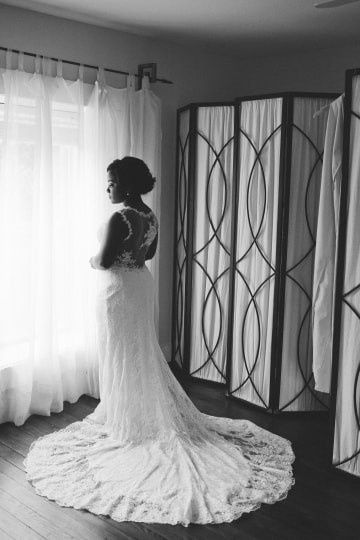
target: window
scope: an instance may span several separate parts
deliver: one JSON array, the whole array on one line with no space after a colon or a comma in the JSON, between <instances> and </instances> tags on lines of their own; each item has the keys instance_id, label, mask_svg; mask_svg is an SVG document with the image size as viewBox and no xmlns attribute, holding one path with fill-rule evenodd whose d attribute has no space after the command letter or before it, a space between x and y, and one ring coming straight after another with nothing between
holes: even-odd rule
<instances>
[{"instance_id":1,"label":"window","mask_svg":"<svg viewBox=\"0 0 360 540\"><path fill-rule=\"evenodd\" d=\"M51 111L51 130L49 135L39 123L39 112L33 99L22 98L12 109L14 114L8 126L8 142L6 164L4 158L4 97L0 95L0 167L3 174L0 180L2 207L0 219L0 245L2 262L0 268L0 368L26 359L34 349L41 346L37 336L40 326L56 337L57 343L52 345L60 352L74 347L81 337L80 291L78 285L79 274L75 275L73 262L79 253L79 214L82 210L77 181L81 155L78 111L74 105L64 102L54 102ZM44 162L48 161L49 178L44 171ZM40 156L40 152L48 152L48 156ZM32 270L37 267L37 274ZM41 306L37 312L37 305Z\"/></svg>"}]
</instances>

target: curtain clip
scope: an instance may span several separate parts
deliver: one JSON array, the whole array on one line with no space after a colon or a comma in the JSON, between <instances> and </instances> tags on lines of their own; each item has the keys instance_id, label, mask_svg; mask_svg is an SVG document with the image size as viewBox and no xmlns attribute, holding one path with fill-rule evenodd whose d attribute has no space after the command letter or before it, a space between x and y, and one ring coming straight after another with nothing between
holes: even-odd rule
<instances>
[{"instance_id":1,"label":"curtain clip","mask_svg":"<svg viewBox=\"0 0 360 540\"><path fill-rule=\"evenodd\" d=\"M24 53L21 51L19 51L18 56L18 68L20 71L24 71Z\"/></svg>"},{"instance_id":2,"label":"curtain clip","mask_svg":"<svg viewBox=\"0 0 360 540\"><path fill-rule=\"evenodd\" d=\"M142 89L146 89L146 90L150 89L150 79L148 74L145 74L142 78Z\"/></svg>"},{"instance_id":3,"label":"curtain clip","mask_svg":"<svg viewBox=\"0 0 360 540\"><path fill-rule=\"evenodd\" d=\"M6 54L6 69L11 69L12 67L12 51L11 49L7 49Z\"/></svg>"},{"instance_id":4,"label":"curtain clip","mask_svg":"<svg viewBox=\"0 0 360 540\"><path fill-rule=\"evenodd\" d=\"M35 73L38 74L40 73L40 63L41 59L40 55L37 54L35 58Z\"/></svg>"},{"instance_id":5,"label":"curtain clip","mask_svg":"<svg viewBox=\"0 0 360 540\"><path fill-rule=\"evenodd\" d=\"M62 59L58 59L57 66L57 77L62 78L63 74L63 64Z\"/></svg>"},{"instance_id":6,"label":"curtain clip","mask_svg":"<svg viewBox=\"0 0 360 540\"><path fill-rule=\"evenodd\" d=\"M100 66L98 68L97 77L97 81L98 81L100 85L106 85L105 72L104 68Z\"/></svg>"},{"instance_id":7,"label":"curtain clip","mask_svg":"<svg viewBox=\"0 0 360 540\"><path fill-rule=\"evenodd\" d=\"M127 89L130 90L135 90L135 75L133 74L129 74L127 77Z\"/></svg>"}]
</instances>

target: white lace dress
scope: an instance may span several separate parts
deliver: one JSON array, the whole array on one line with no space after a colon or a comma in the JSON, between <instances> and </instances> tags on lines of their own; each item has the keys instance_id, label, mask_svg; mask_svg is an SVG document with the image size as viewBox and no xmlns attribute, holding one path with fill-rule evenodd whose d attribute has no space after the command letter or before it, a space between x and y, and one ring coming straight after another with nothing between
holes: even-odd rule
<instances>
[{"instance_id":1,"label":"white lace dress","mask_svg":"<svg viewBox=\"0 0 360 540\"><path fill-rule=\"evenodd\" d=\"M109 515L114 520L188 525L193 522L199 524L229 522L259 508L262 503L273 503L285 498L293 484L292 463L295 458L290 441L263 429L249 421L215 417L202 413L196 408L172 373L158 343L154 323L154 286L152 274L144 263L145 253L157 234L158 224L155 215L126 208L120 211L130 230L115 263L108 270L101 270L101 287L98 294L97 309L99 357L100 402L93 412L81 421L76 421L65 428L34 441L24 462L28 479L38 493L64 506L88 510L95 514Z\"/></svg>"}]
</instances>

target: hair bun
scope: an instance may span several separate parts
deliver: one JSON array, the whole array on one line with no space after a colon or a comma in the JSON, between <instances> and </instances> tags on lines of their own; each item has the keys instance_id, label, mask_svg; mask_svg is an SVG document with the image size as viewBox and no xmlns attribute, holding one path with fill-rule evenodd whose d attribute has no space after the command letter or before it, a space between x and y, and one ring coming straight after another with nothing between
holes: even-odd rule
<instances>
[{"instance_id":1,"label":"hair bun","mask_svg":"<svg viewBox=\"0 0 360 540\"><path fill-rule=\"evenodd\" d=\"M115 160L107 167L107 171L111 172L118 181L122 182L126 190L135 194L146 194L152 190L156 181L155 177L153 177L148 167L144 161L138 158L130 156L125 156L124 158Z\"/></svg>"}]
</instances>

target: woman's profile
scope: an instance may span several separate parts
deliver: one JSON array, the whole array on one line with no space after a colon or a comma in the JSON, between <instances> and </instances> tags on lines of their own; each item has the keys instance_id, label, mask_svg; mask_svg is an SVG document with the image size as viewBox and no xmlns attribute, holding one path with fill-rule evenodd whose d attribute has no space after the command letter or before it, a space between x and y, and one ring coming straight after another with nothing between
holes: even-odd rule
<instances>
[{"instance_id":1,"label":"woman's profile","mask_svg":"<svg viewBox=\"0 0 360 540\"><path fill-rule=\"evenodd\" d=\"M153 211L142 201L141 196L153 189L155 181L144 161L133 157L125 157L109 164L107 193L112 203L123 203L123 208L113 214L99 232L99 252L89 260L93 269L99 272L100 283L96 306L100 393L100 401L94 411L84 419L34 441L24 462L28 479L38 493L62 505L110 516L115 520L185 525L229 522L259 508L262 503L273 503L286 497L293 484L292 463L295 457L289 441L266 430L249 421L210 416L197 409L171 371L158 343L154 321L154 280L144 261L153 257L157 248L159 223Z\"/></svg>"}]
</instances>

